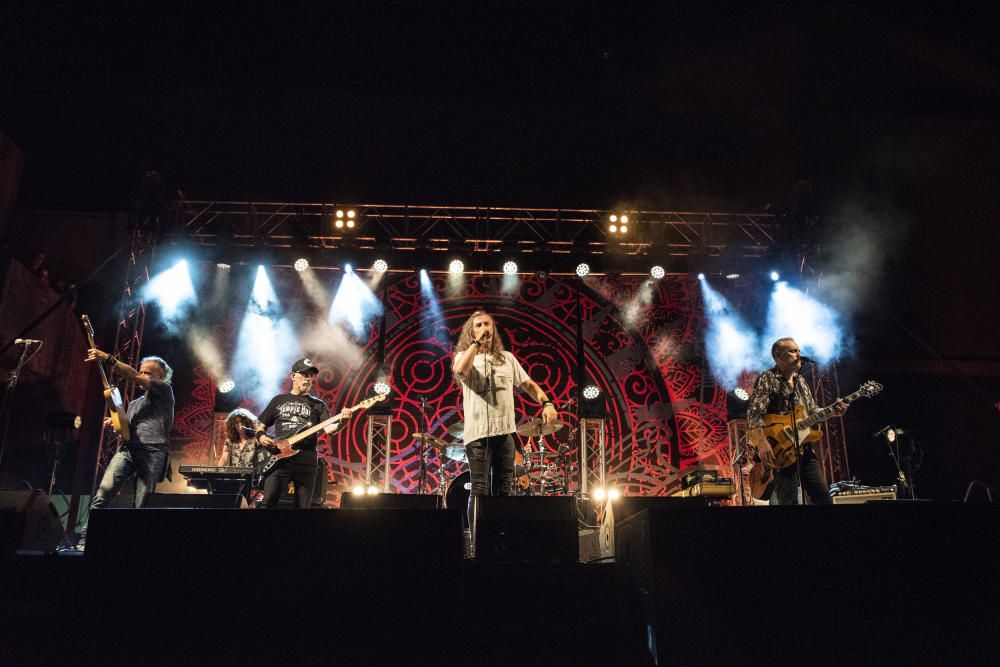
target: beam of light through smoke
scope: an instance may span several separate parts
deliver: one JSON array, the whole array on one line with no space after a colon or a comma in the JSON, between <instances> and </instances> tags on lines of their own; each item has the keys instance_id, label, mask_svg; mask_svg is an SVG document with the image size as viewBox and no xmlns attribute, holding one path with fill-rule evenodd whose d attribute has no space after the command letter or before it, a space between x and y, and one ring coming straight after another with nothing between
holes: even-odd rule
<instances>
[{"instance_id":1,"label":"beam of light through smoke","mask_svg":"<svg viewBox=\"0 0 1000 667\"><path fill-rule=\"evenodd\" d=\"M722 295L711 287L706 279L700 279L701 290L705 305L705 313L707 321L706 334L706 354L711 372L716 381L728 391L736 387L741 373L758 365L757 352L759 348L757 335L734 310L729 301Z\"/></svg>"},{"instance_id":2,"label":"beam of light through smoke","mask_svg":"<svg viewBox=\"0 0 1000 667\"><path fill-rule=\"evenodd\" d=\"M382 304L376 296L360 277L347 264L345 271L330 308L328 320L331 324L340 325L346 325L353 334L358 337L363 336L367 322L382 313Z\"/></svg>"},{"instance_id":3,"label":"beam of light through smoke","mask_svg":"<svg viewBox=\"0 0 1000 667\"><path fill-rule=\"evenodd\" d=\"M850 340L838 312L783 281L778 281L774 286L769 303L765 336L762 340L761 358L771 362L770 347L774 340L785 337L795 338L804 354L813 357L819 364L826 364L838 359L849 346Z\"/></svg>"},{"instance_id":4,"label":"beam of light through smoke","mask_svg":"<svg viewBox=\"0 0 1000 667\"><path fill-rule=\"evenodd\" d=\"M237 382L261 409L268 400L279 392L295 357L299 354L299 348L292 325L282 314L280 305L265 269L261 265L257 272L252 293L239 331L233 365L233 375Z\"/></svg>"},{"instance_id":5,"label":"beam of light through smoke","mask_svg":"<svg viewBox=\"0 0 1000 667\"><path fill-rule=\"evenodd\" d=\"M425 269L421 269L419 273L419 277L421 292L427 304L430 311L430 317L424 320L432 327L436 326L443 321L442 313L433 282Z\"/></svg>"},{"instance_id":6,"label":"beam of light through smoke","mask_svg":"<svg viewBox=\"0 0 1000 667\"><path fill-rule=\"evenodd\" d=\"M148 300L154 301L159 305L164 324L172 334L176 334L178 322L187 312L189 308L197 304L197 296L191 278L187 261L182 259L171 268L158 274L152 278L143 290L143 297Z\"/></svg>"}]
</instances>

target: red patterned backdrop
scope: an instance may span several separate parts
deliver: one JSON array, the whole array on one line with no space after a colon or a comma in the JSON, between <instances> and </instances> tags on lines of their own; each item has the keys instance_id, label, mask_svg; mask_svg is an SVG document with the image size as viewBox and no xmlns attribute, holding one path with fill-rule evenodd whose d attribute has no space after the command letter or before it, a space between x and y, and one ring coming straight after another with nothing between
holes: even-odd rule
<instances>
[{"instance_id":1,"label":"red patterned backdrop","mask_svg":"<svg viewBox=\"0 0 1000 667\"><path fill-rule=\"evenodd\" d=\"M353 338L363 351L359 360L346 366L308 349L322 369L315 392L336 410L370 396L380 372L378 361L381 345L393 390L391 405L393 419L391 480L397 492L416 493L419 479L419 452L412 433L425 430L448 441L447 427L461 420L461 394L450 372L451 352L461 326L473 310L483 307L494 315L507 346L559 407L577 397L577 324L582 318L584 378L600 387L607 414L608 480L630 495L664 494L679 472L698 465L728 468L725 392L707 376L701 337L704 321L697 283L686 277L670 277L655 282L632 277L574 279L524 278L514 293L503 293L498 276L469 277L460 294L448 293L444 276L433 279L440 310L429 308L416 275L392 275L378 293L385 307L384 330L381 318L373 318L363 336ZM203 367L195 364L188 376L177 379L178 408L174 436L178 459L206 461L214 422L215 386ZM332 479L345 486L363 479L366 425L363 413L344 431L321 440L321 454L328 460ZM305 321L315 317L292 270L273 270L271 276L289 318ZM578 452L576 403L559 411L567 425L545 444L549 449L565 443ZM453 477L464 465L438 456L435 449L429 457L425 491L434 492L439 467ZM235 309L212 325L218 339L233 344L243 311ZM517 394L516 405L521 420L538 413L538 406L524 394ZM252 409L262 409L245 395L241 403Z\"/></svg>"}]
</instances>

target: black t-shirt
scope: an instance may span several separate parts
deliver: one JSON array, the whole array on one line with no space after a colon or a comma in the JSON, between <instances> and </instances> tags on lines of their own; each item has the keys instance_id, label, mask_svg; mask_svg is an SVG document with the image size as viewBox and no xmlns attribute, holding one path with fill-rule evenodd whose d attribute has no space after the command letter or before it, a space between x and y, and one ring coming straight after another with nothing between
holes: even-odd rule
<instances>
[{"instance_id":1,"label":"black t-shirt","mask_svg":"<svg viewBox=\"0 0 1000 667\"><path fill-rule=\"evenodd\" d=\"M258 420L266 427L274 426L275 435L276 439L286 439L307 427L317 424L330 418L330 414L326 405L322 400L309 395L296 395L288 393L275 396L260 414ZM317 443L317 435L313 435L293 445L293 449L308 451L315 451Z\"/></svg>"}]
</instances>

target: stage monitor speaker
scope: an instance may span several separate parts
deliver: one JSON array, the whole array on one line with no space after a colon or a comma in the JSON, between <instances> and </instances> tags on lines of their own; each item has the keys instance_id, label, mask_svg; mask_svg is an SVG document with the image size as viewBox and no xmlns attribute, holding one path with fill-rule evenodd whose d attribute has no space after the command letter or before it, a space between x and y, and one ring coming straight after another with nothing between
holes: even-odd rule
<instances>
[{"instance_id":1,"label":"stage monitor speaker","mask_svg":"<svg viewBox=\"0 0 1000 667\"><path fill-rule=\"evenodd\" d=\"M437 495L397 494L390 493L368 494L356 494L348 492L342 494L341 507L345 509L369 509L434 510L442 508L442 497Z\"/></svg>"},{"instance_id":2,"label":"stage monitor speaker","mask_svg":"<svg viewBox=\"0 0 1000 667\"><path fill-rule=\"evenodd\" d=\"M28 551L53 552L60 543L65 533L57 511L52 505L47 494L41 490L0 490L0 512L12 512L23 516L23 525L20 535L14 540L18 543L13 548ZM8 524L7 531L12 530ZM7 544L2 549L7 550ZM10 524L5 519L4 523Z\"/></svg>"},{"instance_id":3,"label":"stage monitor speaker","mask_svg":"<svg viewBox=\"0 0 1000 667\"><path fill-rule=\"evenodd\" d=\"M576 498L569 496L533 497L529 496L484 496L479 498L477 535L476 540L476 558L485 561L501 561L505 560L532 561L574 562L579 561L579 538L577 528Z\"/></svg>"},{"instance_id":4,"label":"stage monitor speaker","mask_svg":"<svg viewBox=\"0 0 1000 667\"><path fill-rule=\"evenodd\" d=\"M248 507L245 497L239 494L151 493L147 498L145 508L210 509L238 509Z\"/></svg>"}]
</instances>

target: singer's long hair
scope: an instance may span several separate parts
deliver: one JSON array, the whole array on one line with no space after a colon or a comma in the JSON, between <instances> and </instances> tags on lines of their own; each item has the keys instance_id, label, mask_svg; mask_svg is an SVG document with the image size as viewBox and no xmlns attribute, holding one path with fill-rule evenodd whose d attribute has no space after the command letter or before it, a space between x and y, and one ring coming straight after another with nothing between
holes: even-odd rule
<instances>
[{"instance_id":1,"label":"singer's long hair","mask_svg":"<svg viewBox=\"0 0 1000 667\"><path fill-rule=\"evenodd\" d=\"M242 408L237 408L228 414L225 420L224 425L225 438L232 443L239 443L241 440L241 434L245 437L249 437L253 435L252 433L242 432L240 428L256 429L257 419L249 410Z\"/></svg>"},{"instance_id":2,"label":"singer's long hair","mask_svg":"<svg viewBox=\"0 0 1000 667\"><path fill-rule=\"evenodd\" d=\"M474 339L473 332L473 323L476 317L487 316L493 324L493 334L487 348L480 351L491 354L491 361L496 365L502 365L505 361L503 353L505 349L497 327L495 319L488 313L482 310L478 310L473 312L463 325L461 331L456 347L456 354L465 351L472 343Z\"/></svg>"}]
</instances>

